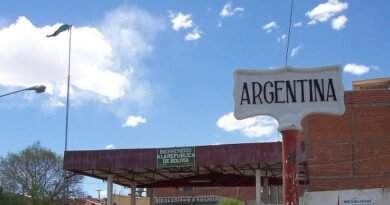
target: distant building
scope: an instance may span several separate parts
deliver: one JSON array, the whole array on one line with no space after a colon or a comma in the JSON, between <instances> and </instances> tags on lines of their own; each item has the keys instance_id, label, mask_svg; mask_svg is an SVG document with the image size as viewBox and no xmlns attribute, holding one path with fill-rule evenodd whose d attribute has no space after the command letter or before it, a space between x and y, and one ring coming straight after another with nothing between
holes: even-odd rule
<instances>
[{"instance_id":1,"label":"distant building","mask_svg":"<svg viewBox=\"0 0 390 205\"><path fill-rule=\"evenodd\" d=\"M354 91L365 90L389 90L390 88L390 78L381 78L379 79L372 79L368 80L354 81L352 82L353 88Z\"/></svg>"},{"instance_id":2,"label":"distant building","mask_svg":"<svg viewBox=\"0 0 390 205\"><path fill-rule=\"evenodd\" d=\"M70 201L69 205L106 205L106 198L102 199L99 199L93 198L90 196L86 197L88 198L74 200ZM126 195L114 195L113 198L113 205L129 205L131 204L130 200L130 196ZM150 204L149 199L150 198L144 197L140 197L136 199L136 204L139 205L148 205Z\"/></svg>"},{"instance_id":3,"label":"distant building","mask_svg":"<svg viewBox=\"0 0 390 205\"><path fill-rule=\"evenodd\" d=\"M81 200L83 201L83 205L106 205L105 201L103 200L96 199L91 197L88 197L88 198Z\"/></svg>"}]
</instances>

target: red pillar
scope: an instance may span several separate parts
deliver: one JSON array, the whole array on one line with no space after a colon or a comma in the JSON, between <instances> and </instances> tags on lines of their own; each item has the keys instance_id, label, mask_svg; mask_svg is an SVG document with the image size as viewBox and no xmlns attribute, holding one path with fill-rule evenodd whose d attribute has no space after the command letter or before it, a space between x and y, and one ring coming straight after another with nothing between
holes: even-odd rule
<instances>
[{"instance_id":1,"label":"red pillar","mask_svg":"<svg viewBox=\"0 0 390 205\"><path fill-rule=\"evenodd\" d=\"M297 136L299 132L298 130L286 130L281 132L283 137L282 146L282 151L283 173L283 205L299 205L299 187L298 172L299 172L298 168L297 147Z\"/></svg>"}]
</instances>

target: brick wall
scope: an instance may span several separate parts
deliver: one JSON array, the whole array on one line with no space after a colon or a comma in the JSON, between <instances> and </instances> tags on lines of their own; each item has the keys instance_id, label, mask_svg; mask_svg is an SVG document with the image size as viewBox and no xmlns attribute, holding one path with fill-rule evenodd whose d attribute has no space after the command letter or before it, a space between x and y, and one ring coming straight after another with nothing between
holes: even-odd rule
<instances>
[{"instance_id":1,"label":"brick wall","mask_svg":"<svg viewBox=\"0 0 390 205\"><path fill-rule=\"evenodd\" d=\"M346 111L343 116L313 115L307 117L303 123L304 128L302 138L305 142L308 154L309 191L332 190L358 188L367 188L390 187L390 90L378 90L376 91L350 91L345 93L345 101Z\"/></svg>"}]
</instances>

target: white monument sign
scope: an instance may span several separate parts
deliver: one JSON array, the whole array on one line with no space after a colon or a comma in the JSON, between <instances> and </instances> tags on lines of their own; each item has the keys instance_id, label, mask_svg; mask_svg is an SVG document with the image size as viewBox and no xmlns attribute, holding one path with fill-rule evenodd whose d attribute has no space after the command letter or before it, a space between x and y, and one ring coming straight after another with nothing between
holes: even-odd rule
<instances>
[{"instance_id":1,"label":"white monument sign","mask_svg":"<svg viewBox=\"0 0 390 205\"><path fill-rule=\"evenodd\" d=\"M295 129L301 130L301 120L306 116L313 113L323 113L330 114L341 115L345 112L344 99L344 89L341 74L341 69L337 64L331 66L327 66L315 68L299 68L285 67L277 69L263 70L236 70L234 73L234 101L235 105L234 116L238 119L243 119L259 115L269 115L275 118L279 123L279 131Z\"/></svg>"}]
</instances>

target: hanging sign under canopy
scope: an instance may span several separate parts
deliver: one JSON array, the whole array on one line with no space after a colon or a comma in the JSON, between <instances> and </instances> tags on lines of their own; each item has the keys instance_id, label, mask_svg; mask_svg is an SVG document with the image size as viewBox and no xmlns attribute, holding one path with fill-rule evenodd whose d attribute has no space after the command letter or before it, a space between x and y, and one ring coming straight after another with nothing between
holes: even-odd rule
<instances>
[{"instance_id":1,"label":"hanging sign under canopy","mask_svg":"<svg viewBox=\"0 0 390 205\"><path fill-rule=\"evenodd\" d=\"M275 118L279 123L279 131L295 129L300 131L301 127L301 120L306 116L313 113L321 113L328 114L341 115L345 112L344 99L344 89L341 74L341 68L337 65L312 68L300 68L284 67L276 69L262 70L236 70L234 73L234 102L235 106L234 115L237 119L243 119L259 115L269 115Z\"/></svg>"},{"instance_id":2,"label":"hanging sign under canopy","mask_svg":"<svg viewBox=\"0 0 390 205\"><path fill-rule=\"evenodd\" d=\"M173 147L171 148L161 148L157 149L157 167L160 168L178 167L182 167L195 166L196 159L195 158L195 147Z\"/></svg>"}]
</instances>

